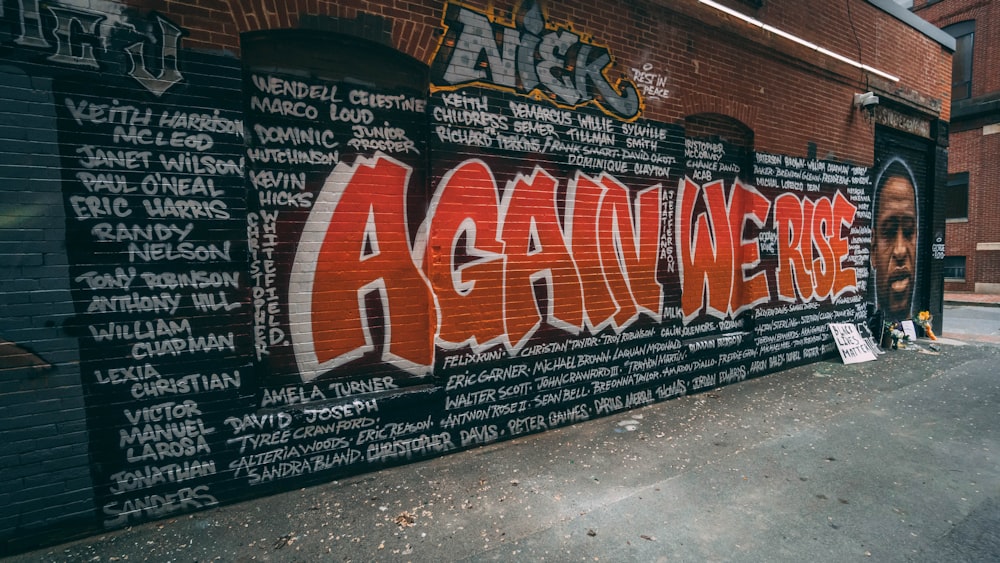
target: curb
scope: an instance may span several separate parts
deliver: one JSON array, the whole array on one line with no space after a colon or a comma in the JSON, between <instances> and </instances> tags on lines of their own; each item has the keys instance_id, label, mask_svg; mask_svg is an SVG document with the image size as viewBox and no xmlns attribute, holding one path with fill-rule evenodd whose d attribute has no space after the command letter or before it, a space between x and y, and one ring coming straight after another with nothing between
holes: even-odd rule
<instances>
[{"instance_id":1,"label":"curb","mask_svg":"<svg viewBox=\"0 0 1000 563\"><path fill-rule=\"evenodd\" d=\"M976 301L952 299L944 299L943 302L945 305L968 306L995 307L1000 307L1000 302L988 301Z\"/></svg>"}]
</instances>

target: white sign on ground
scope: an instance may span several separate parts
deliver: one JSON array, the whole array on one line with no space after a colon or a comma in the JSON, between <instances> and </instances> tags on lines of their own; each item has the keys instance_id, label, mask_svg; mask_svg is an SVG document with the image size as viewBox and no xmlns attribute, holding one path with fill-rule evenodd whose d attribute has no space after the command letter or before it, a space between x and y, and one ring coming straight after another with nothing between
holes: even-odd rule
<instances>
[{"instance_id":1,"label":"white sign on ground","mask_svg":"<svg viewBox=\"0 0 1000 563\"><path fill-rule=\"evenodd\" d=\"M838 350L842 359L845 364L858 363L877 359L876 355L868 344L863 338L855 325L848 323L830 323L829 326Z\"/></svg>"}]
</instances>

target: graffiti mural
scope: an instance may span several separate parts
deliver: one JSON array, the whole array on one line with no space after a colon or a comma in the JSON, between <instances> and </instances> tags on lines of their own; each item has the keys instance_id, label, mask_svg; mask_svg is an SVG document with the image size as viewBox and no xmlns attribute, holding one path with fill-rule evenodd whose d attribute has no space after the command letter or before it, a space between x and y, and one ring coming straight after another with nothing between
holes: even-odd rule
<instances>
[{"instance_id":1,"label":"graffiti mural","mask_svg":"<svg viewBox=\"0 0 1000 563\"><path fill-rule=\"evenodd\" d=\"M248 335L234 329L246 315L244 295L246 272L242 213L243 197L242 121L235 109L218 106L209 113L198 106L199 97L212 95L212 85L189 85L172 93L134 99L134 91L107 84L98 95L75 79L57 82L67 224L67 247L81 336L82 380L90 397L92 451L100 453L101 463L94 468L102 512L109 527L217 502L207 479L217 474L216 457L225 449L220 440L221 412L205 405L239 404L242 384L251 373L246 357ZM192 83L202 77L191 71Z\"/></svg>"},{"instance_id":2,"label":"graffiti mural","mask_svg":"<svg viewBox=\"0 0 1000 563\"><path fill-rule=\"evenodd\" d=\"M419 376L430 363L427 313L431 305L416 268L397 258L410 255L413 239L406 220L411 211L422 212L424 199L426 77L418 69L416 83L402 88L364 88L350 82L350 78L369 78L335 68L322 69L331 79L308 79L290 74L255 72L251 66L245 86L248 97L251 136L247 153L251 194L256 194L249 217L250 263L254 299L256 356L275 375L284 373L305 382L345 374L335 368L360 361L381 378L397 375L378 366L383 363L395 364ZM388 52L384 56L398 65L414 64ZM278 37L263 37L260 43L282 40ZM251 51L249 64L256 64Z\"/></svg>"},{"instance_id":3,"label":"graffiti mural","mask_svg":"<svg viewBox=\"0 0 1000 563\"><path fill-rule=\"evenodd\" d=\"M903 160L893 159L881 172L876 183L872 259L875 282L876 306L892 319L906 319L911 317L917 265L916 241L918 223L916 185L913 175Z\"/></svg>"},{"instance_id":4,"label":"graffiti mural","mask_svg":"<svg viewBox=\"0 0 1000 563\"><path fill-rule=\"evenodd\" d=\"M925 139L879 126L876 130L876 171L872 186L871 276L873 305L887 323L915 318L918 311L932 309L926 288L930 283L931 260L925 260L920 257L940 259L931 252L919 252L920 248L933 249L930 216L931 194L925 188L929 183L928 175L929 143Z\"/></svg>"},{"instance_id":5,"label":"graffiti mural","mask_svg":"<svg viewBox=\"0 0 1000 563\"><path fill-rule=\"evenodd\" d=\"M70 363L86 410L79 416L93 520L112 528L551 429L817 361L835 350L828 324L865 322L874 308L904 319L925 301L926 269L916 258L925 244L927 170L918 150L882 134L874 166L756 151L750 126L716 113L665 121L648 113L675 101L679 73L658 59L627 61L587 30L552 20L540 2L525 0L508 13L450 2L439 9L421 61L383 43L338 31L264 28L239 34L239 51L206 49L172 16L97 1L7 3L1 8L5 74L20 92L19 110L35 112L46 129L1 164L8 171L27 159L57 212L35 214L16 229L45 232L45 258L29 264L28 241L4 231L6 249L26 262L0 268L8 278L58 275L45 289L64 295L47 313L60 321L41 327L42 316L0 328L0 366L48 373ZM4 187L4 214L16 216L15 191ZM49 343L64 340L59 350L30 344L43 327Z\"/></svg>"},{"instance_id":6,"label":"graffiti mural","mask_svg":"<svg viewBox=\"0 0 1000 563\"><path fill-rule=\"evenodd\" d=\"M26 3L16 13L21 32L13 41L24 47L27 60L41 58L57 68L52 83L62 178L66 259L75 317L66 324L79 336L80 378L86 403L96 511L104 525L111 527L217 504L218 494L212 490L226 455L221 431L224 415L217 407L239 408L242 385L253 376L247 352L248 335L235 328L243 324L246 278L243 173L243 125L238 106L223 102L239 79L238 68L224 58L187 53L181 58L182 29L158 14L144 16L107 2L100 12L74 5ZM100 88L94 88L94 73L101 73ZM127 68L120 74L102 71Z\"/></svg>"},{"instance_id":7,"label":"graffiti mural","mask_svg":"<svg viewBox=\"0 0 1000 563\"><path fill-rule=\"evenodd\" d=\"M427 205L427 67L384 46L329 34L263 32L246 38L244 56L244 107L247 115L248 239L254 334L254 358L260 378L255 403L267 416L227 418L228 442L236 455L229 465L234 480L255 486L275 485L293 478L315 479L384 461L404 460L418 452L428 455L455 447L430 424L425 403L432 363L433 296L414 258ZM334 51L359 53L364 65L350 57L334 60L314 56L317 43Z\"/></svg>"},{"instance_id":8,"label":"graffiti mural","mask_svg":"<svg viewBox=\"0 0 1000 563\"><path fill-rule=\"evenodd\" d=\"M156 105L66 94L65 169L77 169L68 200L77 264L101 264L99 255L128 258L127 263L77 274L92 342L137 365L93 370L97 384L156 380L128 387L130 397L109 401L124 417L116 442L126 463L108 476L110 499L103 506L109 525L218 500L209 484L150 496L150 486L183 475L214 476L223 458L235 481L258 485L424 456L554 427L738 380L823 354L825 321L857 318L850 295L858 290L847 235L858 208L836 186L867 174L864 168L825 178L828 164L760 154L759 188L745 182L724 144L684 138L682 128L641 120L555 88L549 79L534 85L557 94L557 104L526 97L496 72L456 85L462 46L489 53L489 45L472 41L485 27L483 16L456 6L457 49L450 51L446 34L436 60L450 61L428 99L421 83L364 89L345 76L255 71L252 49L243 75L247 139L237 114L190 114ZM242 389L271 415L211 416L195 400L161 402L162 397ZM218 370L220 357L239 356L230 318L217 330L219 316L196 313L253 314L254 371ZM217 265L240 264L234 233L220 239L217 231L241 204L225 197L246 176L246 268L217 271ZM417 389L440 407L429 411L407 404L405 389ZM525 17L527 30L544 33L537 5ZM171 377L157 359L179 359L185 371ZM785 317L805 318L794 340L776 329L797 322ZM245 157L219 152L225 142L246 144ZM530 34L519 36L519 48L550 45ZM180 263L216 266L176 272L164 267ZM201 224L216 231L211 239L197 237ZM137 499L114 500L137 489L147 494ZM212 374L197 362L212 359Z\"/></svg>"},{"instance_id":9,"label":"graffiti mural","mask_svg":"<svg viewBox=\"0 0 1000 563\"><path fill-rule=\"evenodd\" d=\"M444 18L445 34L432 65L435 86L439 88L458 88L481 84L522 94L534 94L538 97L554 96L560 106L576 108L592 105L620 118L631 119L639 116L641 102L635 85L626 81L611 81L605 73L613 63L608 49L586 41L571 29L549 24L539 4L533 0L524 0L516 10L514 22L506 22L457 3L448 3ZM503 37L499 43L493 37Z\"/></svg>"},{"instance_id":10,"label":"graffiti mural","mask_svg":"<svg viewBox=\"0 0 1000 563\"><path fill-rule=\"evenodd\" d=\"M155 96L159 97L172 87L184 80L178 64L178 50L184 31L166 18L151 14L148 25L120 4L109 1L90 3L74 2L42 3L35 0L23 0L14 12L18 30L13 42L43 55L48 63L69 68L100 70L119 63L126 56L130 68L125 74ZM138 30L149 29L145 34Z\"/></svg>"}]
</instances>

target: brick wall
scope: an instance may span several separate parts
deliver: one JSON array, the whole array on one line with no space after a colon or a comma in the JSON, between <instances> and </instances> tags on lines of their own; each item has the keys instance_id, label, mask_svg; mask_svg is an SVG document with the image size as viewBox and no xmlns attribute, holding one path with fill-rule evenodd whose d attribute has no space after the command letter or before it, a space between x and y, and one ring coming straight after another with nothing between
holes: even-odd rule
<instances>
[{"instance_id":1,"label":"brick wall","mask_svg":"<svg viewBox=\"0 0 1000 563\"><path fill-rule=\"evenodd\" d=\"M973 188L978 185L978 173L974 175L972 171L977 168L978 152L976 148L980 135L979 130L953 133L950 138L949 173L970 172L968 220L964 221L953 221L948 223L946 248L949 256L966 256L965 282L948 282L949 289L964 291L973 291L977 273L976 244L978 238L975 226L979 208L975 201L983 195ZM987 202L977 202L983 206Z\"/></svg>"},{"instance_id":2,"label":"brick wall","mask_svg":"<svg viewBox=\"0 0 1000 563\"><path fill-rule=\"evenodd\" d=\"M0 432L5 446L0 454L0 503L9 508L0 517L0 529L30 531L54 525L83 528L92 522L93 500L85 416L78 362L78 343L66 326L71 323L74 311L70 299L70 276L65 253L65 221L60 181L51 79L33 76L4 65L0 90L6 108L0 120L5 134L0 159L0 214L3 218L0 261L3 290L0 294L4 322L0 336L5 365L0 369Z\"/></svg>"},{"instance_id":3,"label":"brick wall","mask_svg":"<svg viewBox=\"0 0 1000 563\"><path fill-rule=\"evenodd\" d=\"M985 0L944 0L929 6L916 6L915 14L941 28L954 24L975 19L975 49L973 61L973 97L980 96L1000 91L1000 77L992 69L996 67L995 54L1000 41L1000 7L996 3Z\"/></svg>"},{"instance_id":4,"label":"brick wall","mask_svg":"<svg viewBox=\"0 0 1000 563\"><path fill-rule=\"evenodd\" d=\"M954 162L949 168L955 172L969 171L969 223L949 224L955 233L955 255L967 255L967 268L971 265L973 269L967 271L967 280L976 283L1000 283L1000 272L997 261L998 251L981 249L976 245L1000 242L1000 228L994 219L1000 208L995 196L996 190L1000 185L1000 167L995 156L1000 148L1000 137L996 134L983 135L983 127L955 134L958 142L952 149ZM952 240L949 231L949 249ZM969 290L976 289L974 285Z\"/></svg>"},{"instance_id":5,"label":"brick wall","mask_svg":"<svg viewBox=\"0 0 1000 563\"><path fill-rule=\"evenodd\" d=\"M963 291L975 291L978 284L1000 284L1000 274L997 270L997 251L980 249L979 244L1000 242L1000 228L993 219L1000 210L994 194L1000 185L996 155L1000 141L995 134L991 134L1000 118L995 107L990 108L1000 91L1000 77L994 70L998 63L996 54L1000 39L1000 6L993 2L970 0L946 0L930 5L918 4L916 12L923 18L941 27L971 20L976 21L973 51L971 99L957 101L950 151L949 172L953 174L967 172L969 176L969 221L948 223L947 233L948 255L966 257L966 275L964 283L954 282L948 284L949 289Z\"/></svg>"},{"instance_id":6,"label":"brick wall","mask_svg":"<svg viewBox=\"0 0 1000 563\"><path fill-rule=\"evenodd\" d=\"M929 178L935 173L927 125L947 115L949 57L940 46L865 3L812 11L795 2L770 2L752 16L901 78L894 84L692 1L664 3L448 3L220 1L54 4L40 9L31 2L1 11L2 84L2 241L5 314L0 429L5 444L0 535L10 549L186 512L574 423L765 374L835 353L828 322L866 322L878 277L869 261L879 165L904 155ZM876 114L852 107L853 93L876 90L907 132L905 150L875 140ZM933 300L929 263L911 272L913 308ZM929 244L934 200L920 187L921 249Z\"/></svg>"}]
</instances>

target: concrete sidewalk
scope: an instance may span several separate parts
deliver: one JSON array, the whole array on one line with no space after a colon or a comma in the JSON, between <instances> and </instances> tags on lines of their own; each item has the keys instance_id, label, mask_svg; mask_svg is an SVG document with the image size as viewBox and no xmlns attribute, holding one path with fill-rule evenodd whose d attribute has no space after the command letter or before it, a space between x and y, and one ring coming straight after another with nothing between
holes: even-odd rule
<instances>
[{"instance_id":1,"label":"concrete sidewalk","mask_svg":"<svg viewBox=\"0 0 1000 563\"><path fill-rule=\"evenodd\" d=\"M249 561L486 561L983 561L1000 559L1000 378L996 377L1000 347L942 338L935 353L924 339L911 349L887 352L874 362L850 365L831 360L566 428L302 490L122 530L14 557L10 561Z\"/></svg>"},{"instance_id":2,"label":"concrete sidewalk","mask_svg":"<svg viewBox=\"0 0 1000 563\"><path fill-rule=\"evenodd\" d=\"M1000 294L989 294L961 292L944 292L944 303L948 305L963 305L1000 307Z\"/></svg>"}]
</instances>

